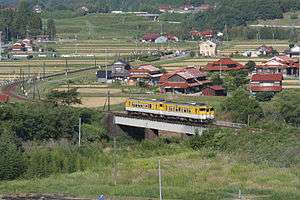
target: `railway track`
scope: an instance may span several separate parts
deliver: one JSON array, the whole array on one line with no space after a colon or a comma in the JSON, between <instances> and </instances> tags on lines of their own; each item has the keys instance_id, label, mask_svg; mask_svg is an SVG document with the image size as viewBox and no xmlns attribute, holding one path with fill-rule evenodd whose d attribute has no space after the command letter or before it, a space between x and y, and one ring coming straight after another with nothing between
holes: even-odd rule
<instances>
[{"instance_id":1,"label":"railway track","mask_svg":"<svg viewBox=\"0 0 300 200\"><path fill-rule=\"evenodd\" d=\"M38 77L33 77L25 79L18 79L2 84L0 93L2 93L19 100L26 100L26 97L18 95L15 93L16 89L20 84L25 83L29 81L37 80L44 80L55 77L67 75L65 74L72 74L91 70L96 69L100 66L93 66L91 67L90 67L78 69L62 72L58 72L56 73L50 74L37 78ZM108 65L106 66L112 66L110 65L112 64ZM99 67L103 67L105 66L101 66Z\"/></svg>"},{"instance_id":2,"label":"railway track","mask_svg":"<svg viewBox=\"0 0 300 200\"><path fill-rule=\"evenodd\" d=\"M225 121L213 121L210 123L198 123L186 121L182 121L178 122L178 120L176 121L159 117L155 117L143 116L130 115L125 112L110 112L115 116L124 117L129 118L146 120L162 122L177 124L188 125L188 126L201 127L224 127L238 129L246 128L247 126L246 124L236 123Z\"/></svg>"}]
</instances>

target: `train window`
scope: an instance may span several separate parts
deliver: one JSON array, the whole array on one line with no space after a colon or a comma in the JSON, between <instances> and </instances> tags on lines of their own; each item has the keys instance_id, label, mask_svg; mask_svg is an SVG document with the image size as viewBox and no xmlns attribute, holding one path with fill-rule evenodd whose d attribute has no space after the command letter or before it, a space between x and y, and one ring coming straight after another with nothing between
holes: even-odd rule
<instances>
[{"instance_id":1,"label":"train window","mask_svg":"<svg viewBox=\"0 0 300 200\"><path fill-rule=\"evenodd\" d=\"M163 107L163 104L160 104L160 107Z\"/></svg>"},{"instance_id":2,"label":"train window","mask_svg":"<svg viewBox=\"0 0 300 200\"><path fill-rule=\"evenodd\" d=\"M152 104L149 104L149 108L152 109Z\"/></svg>"},{"instance_id":3,"label":"train window","mask_svg":"<svg viewBox=\"0 0 300 200\"><path fill-rule=\"evenodd\" d=\"M200 108L200 112L205 112L207 110L204 108Z\"/></svg>"}]
</instances>

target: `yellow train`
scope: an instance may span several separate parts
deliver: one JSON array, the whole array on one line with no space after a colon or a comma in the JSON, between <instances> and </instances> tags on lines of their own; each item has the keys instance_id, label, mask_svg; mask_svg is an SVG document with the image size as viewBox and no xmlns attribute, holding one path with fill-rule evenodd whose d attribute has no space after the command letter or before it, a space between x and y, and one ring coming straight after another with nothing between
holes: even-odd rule
<instances>
[{"instance_id":1,"label":"yellow train","mask_svg":"<svg viewBox=\"0 0 300 200\"><path fill-rule=\"evenodd\" d=\"M162 99L159 100L155 99L147 100L149 99L128 98L125 103L125 109L128 114L135 115L141 115L154 117L158 117L167 119L196 122L208 122L214 120L215 116L214 108L210 106L203 103L179 103L166 101Z\"/></svg>"}]
</instances>

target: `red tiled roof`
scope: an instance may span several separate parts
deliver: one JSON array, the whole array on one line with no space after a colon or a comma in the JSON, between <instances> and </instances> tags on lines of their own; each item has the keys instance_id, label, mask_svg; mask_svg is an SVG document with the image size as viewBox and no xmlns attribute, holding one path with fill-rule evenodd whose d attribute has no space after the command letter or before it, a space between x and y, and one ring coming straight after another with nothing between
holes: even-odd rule
<instances>
[{"instance_id":1,"label":"red tiled roof","mask_svg":"<svg viewBox=\"0 0 300 200\"><path fill-rule=\"evenodd\" d=\"M193 36L199 36L208 37L212 37L214 34L215 33L211 30L207 30L200 32L202 31L193 30L189 33Z\"/></svg>"},{"instance_id":2,"label":"red tiled roof","mask_svg":"<svg viewBox=\"0 0 300 200\"><path fill-rule=\"evenodd\" d=\"M262 81L260 82L267 81L282 81L283 79L283 75L281 74L255 74L251 77L251 81Z\"/></svg>"},{"instance_id":3,"label":"red tiled roof","mask_svg":"<svg viewBox=\"0 0 300 200\"><path fill-rule=\"evenodd\" d=\"M209 86L210 89L217 91L221 90L225 90L226 89L222 86L216 85L212 86Z\"/></svg>"},{"instance_id":4,"label":"red tiled roof","mask_svg":"<svg viewBox=\"0 0 300 200\"><path fill-rule=\"evenodd\" d=\"M258 86L250 85L250 90L254 92L267 92L267 91L271 92L275 92L282 91L282 86Z\"/></svg>"},{"instance_id":5,"label":"red tiled roof","mask_svg":"<svg viewBox=\"0 0 300 200\"><path fill-rule=\"evenodd\" d=\"M207 76L207 73L201 71L193 67L186 67L188 68L178 69L172 72L169 72L165 74L160 78L160 82L164 82L168 81L168 79L176 74L177 74L183 78L186 79L196 78L199 77L203 77Z\"/></svg>"},{"instance_id":6,"label":"red tiled roof","mask_svg":"<svg viewBox=\"0 0 300 200\"><path fill-rule=\"evenodd\" d=\"M168 33L164 36L167 37L168 40L176 40L177 38L175 35Z\"/></svg>"},{"instance_id":7,"label":"red tiled roof","mask_svg":"<svg viewBox=\"0 0 300 200\"><path fill-rule=\"evenodd\" d=\"M158 33L148 33L143 36L143 40L149 41L152 40L154 41L155 40L159 37L160 37L160 34Z\"/></svg>"},{"instance_id":8,"label":"red tiled roof","mask_svg":"<svg viewBox=\"0 0 300 200\"><path fill-rule=\"evenodd\" d=\"M160 86L168 87L173 88L182 88L184 89L197 86L201 86L201 85L210 83L212 81L206 80L204 81L198 81L194 83L180 82L165 82L160 84Z\"/></svg>"},{"instance_id":9,"label":"red tiled roof","mask_svg":"<svg viewBox=\"0 0 300 200\"><path fill-rule=\"evenodd\" d=\"M147 70L151 72L155 72L160 71L160 69L155 67L152 65L144 65L142 66L141 66L137 69L146 70Z\"/></svg>"},{"instance_id":10,"label":"red tiled roof","mask_svg":"<svg viewBox=\"0 0 300 200\"><path fill-rule=\"evenodd\" d=\"M159 81L161 86L168 87L181 88L185 88L197 86L201 85L212 82L208 80L199 81L195 79L199 78L197 77L206 77L207 75L207 73L201 71L193 67L189 67L187 68L179 69L173 72L170 72L165 74L160 77L160 81ZM194 79L196 80L194 83L180 82L169 82L168 79L175 75L178 75L185 79L185 80Z\"/></svg>"},{"instance_id":11,"label":"red tiled roof","mask_svg":"<svg viewBox=\"0 0 300 200\"><path fill-rule=\"evenodd\" d=\"M172 9L171 5L160 5L159 8L161 10L168 10Z\"/></svg>"},{"instance_id":12,"label":"red tiled roof","mask_svg":"<svg viewBox=\"0 0 300 200\"><path fill-rule=\"evenodd\" d=\"M289 68L290 66L285 64L283 65L270 65L264 64L266 65L257 65L256 68Z\"/></svg>"},{"instance_id":13,"label":"red tiled roof","mask_svg":"<svg viewBox=\"0 0 300 200\"><path fill-rule=\"evenodd\" d=\"M220 60L208 63L206 69L208 71L226 71L235 70L239 70L244 68L244 65L241 64L229 58L221 58ZM236 65L233 67L229 65L231 65Z\"/></svg>"}]
</instances>

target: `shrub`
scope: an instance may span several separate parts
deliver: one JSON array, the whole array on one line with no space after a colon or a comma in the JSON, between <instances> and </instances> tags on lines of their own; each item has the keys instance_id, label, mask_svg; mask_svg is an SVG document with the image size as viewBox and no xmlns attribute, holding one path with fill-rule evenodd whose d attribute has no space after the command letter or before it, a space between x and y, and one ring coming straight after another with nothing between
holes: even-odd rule
<instances>
[{"instance_id":1,"label":"shrub","mask_svg":"<svg viewBox=\"0 0 300 200\"><path fill-rule=\"evenodd\" d=\"M224 101L221 105L223 111L228 112L231 114L235 121L245 123L247 122L249 115L253 121L260 119L263 117L263 113L262 109L259 104L254 98L250 97L248 93L244 90L240 88L234 92L232 96L227 99L227 101Z\"/></svg>"},{"instance_id":2,"label":"shrub","mask_svg":"<svg viewBox=\"0 0 300 200\"><path fill-rule=\"evenodd\" d=\"M108 141L108 136L107 136L104 128L100 128L89 124L83 124L82 127L82 139L87 142L100 142L104 140Z\"/></svg>"},{"instance_id":3,"label":"shrub","mask_svg":"<svg viewBox=\"0 0 300 200\"><path fill-rule=\"evenodd\" d=\"M297 19L299 18L299 17L297 13L294 13L290 15L290 19L294 19L292 20Z\"/></svg>"},{"instance_id":4,"label":"shrub","mask_svg":"<svg viewBox=\"0 0 300 200\"><path fill-rule=\"evenodd\" d=\"M257 93L255 97L256 99L257 100L262 102L269 101L274 97L275 93L273 92L261 92Z\"/></svg>"},{"instance_id":5,"label":"shrub","mask_svg":"<svg viewBox=\"0 0 300 200\"><path fill-rule=\"evenodd\" d=\"M1 151L0 158L0 180L9 180L17 178L21 175L22 175L25 170L25 165L23 155L20 149L16 143L15 140L14 135L11 130L9 126L2 126L0 129L0 153Z\"/></svg>"},{"instance_id":6,"label":"shrub","mask_svg":"<svg viewBox=\"0 0 300 200\"><path fill-rule=\"evenodd\" d=\"M93 168L101 157L103 157L102 161L106 164L110 163L108 159L103 156L102 151L99 147L95 147L91 145L84 147L73 146L63 144L65 145L56 145L50 148L40 147L35 147L26 153L27 157L26 162L27 166L27 170L24 176L28 178L35 177L46 177L52 174L63 173L73 173L73 172L86 170L88 168Z\"/></svg>"},{"instance_id":7,"label":"shrub","mask_svg":"<svg viewBox=\"0 0 300 200\"><path fill-rule=\"evenodd\" d=\"M211 131L206 131L201 135L199 135L197 134L190 139L189 142L189 146L193 149L198 150L196 149L200 149L206 146L210 146L210 142L213 138L214 137L214 133Z\"/></svg>"}]
</instances>

